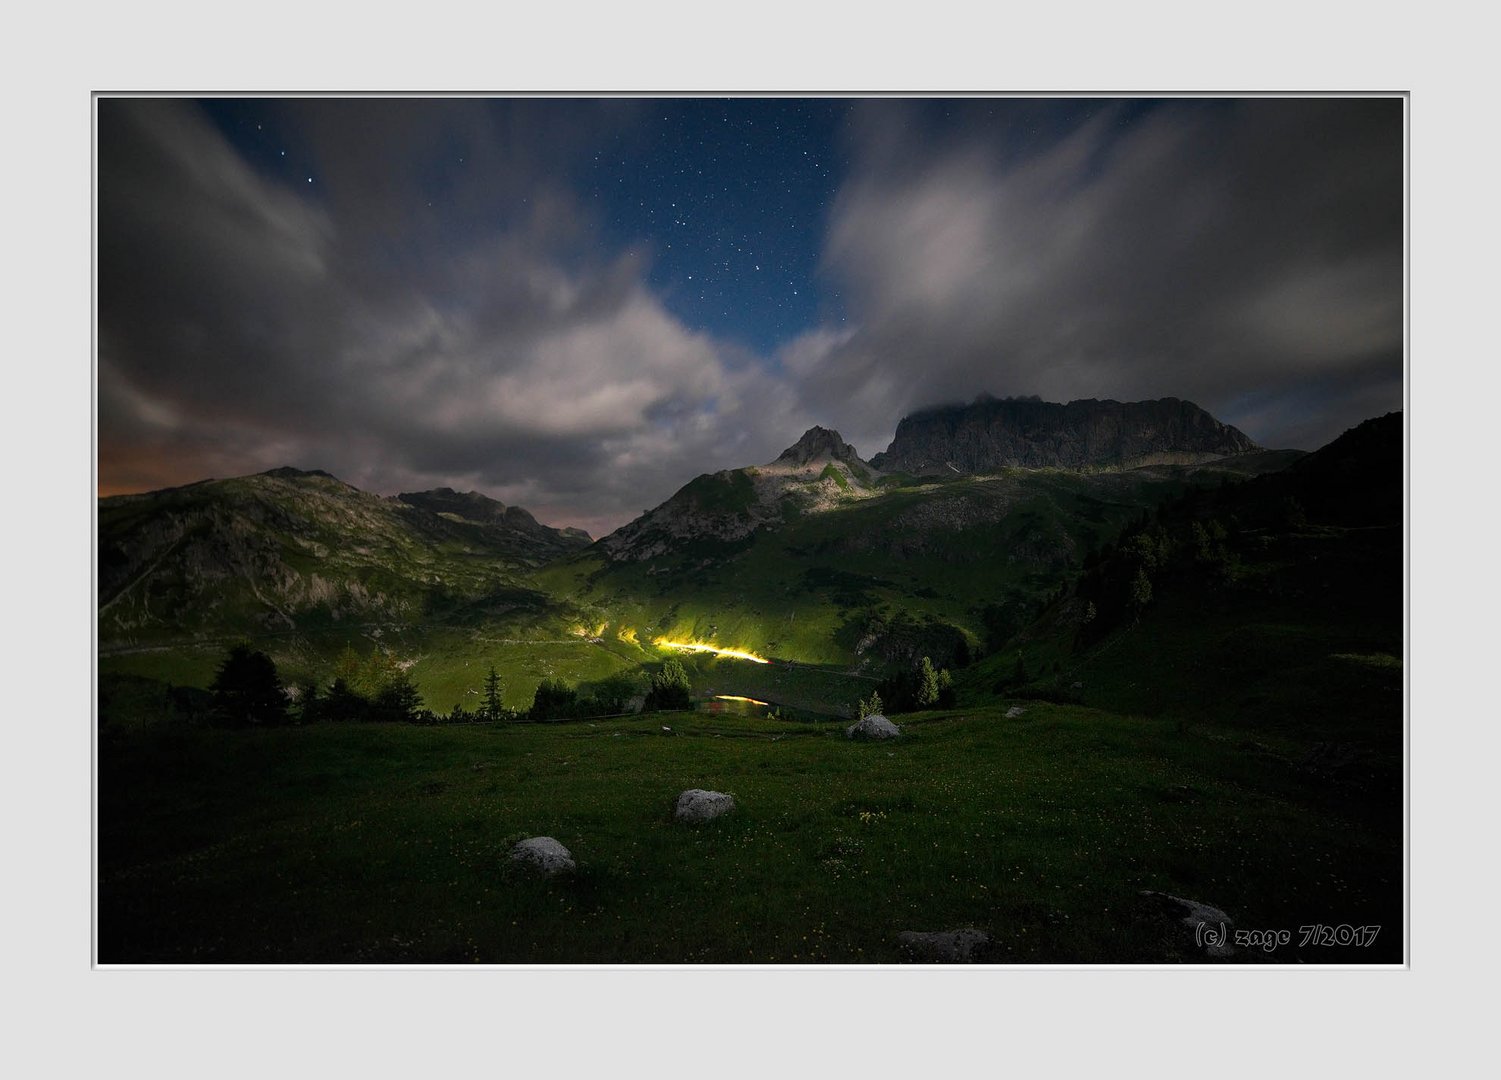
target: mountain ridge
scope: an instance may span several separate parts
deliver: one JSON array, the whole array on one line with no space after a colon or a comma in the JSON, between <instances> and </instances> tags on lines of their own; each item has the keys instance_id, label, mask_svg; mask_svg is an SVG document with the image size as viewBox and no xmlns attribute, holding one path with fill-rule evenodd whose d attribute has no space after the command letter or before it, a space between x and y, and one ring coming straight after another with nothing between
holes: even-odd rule
<instances>
[{"instance_id":1,"label":"mountain ridge","mask_svg":"<svg viewBox=\"0 0 1501 1080\"><path fill-rule=\"evenodd\" d=\"M1032 398L997 399L983 395L967 405L931 406L903 417L887 450L872 457L871 464L882 471L917 475L974 475L1009 467L1130 468L1145 465L1196 464L1262 449L1239 430L1224 424L1192 402L1172 397L1125 403L1110 399L1078 399L1064 404Z\"/></svg>"},{"instance_id":2,"label":"mountain ridge","mask_svg":"<svg viewBox=\"0 0 1501 1080\"><path fill-rule=\"evenodd\" d=\"M697 476L662 503L601 539L597 544L611 559L642 561L699 539L733 542L804 513L821 511L876 495L880 476L836 431L815 425L770 463Z\"/></svg>"},{"instance_id":3,"label":"mountain ridge","mask_svg":"<svg viewBox=\"0 0 1501 1080\"><path fill-rule=\"evenodd\" d=\"M479 521L363 491L325 472L284 467L255 474L136 494L104 497L98 501L100 643L130 641L159 635L237 630L267 632L361 619L413 620L482 603L502 592L516 593L525 573L558 557L583 548L587 542L539 524L525 511L477 496L498 510L498 522Z\"/></svg>"}]
</instances>

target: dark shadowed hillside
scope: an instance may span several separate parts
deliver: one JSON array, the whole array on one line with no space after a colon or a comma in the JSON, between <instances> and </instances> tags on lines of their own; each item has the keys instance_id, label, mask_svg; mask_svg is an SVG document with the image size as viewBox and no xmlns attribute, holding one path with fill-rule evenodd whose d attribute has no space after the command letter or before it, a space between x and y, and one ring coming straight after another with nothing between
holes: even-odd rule
<instances>
[{"instance_id":1,"label":"dark shadowed hillside","mask_svg":"<svg viewBox=\"0 0 1501 1080\"><path fill-rule=\"evenodd\" d=\"M1193 491L1133 524L1091 555L1066 595L1000 653L967 676L975 693L1036 692L1132 712L1234 720L1267 731L1381 747L1390 766L1400 748L1402 667L1402 414L1393 413L1363 424L1281 472L1222 487Z\"/></svg>"}]
</instances>

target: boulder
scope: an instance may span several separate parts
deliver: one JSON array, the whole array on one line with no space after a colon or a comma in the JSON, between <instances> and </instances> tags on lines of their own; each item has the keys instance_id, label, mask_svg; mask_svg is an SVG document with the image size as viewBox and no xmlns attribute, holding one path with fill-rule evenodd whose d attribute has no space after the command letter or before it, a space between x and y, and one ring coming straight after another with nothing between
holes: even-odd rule
<instances>
[{"instance_id":1,"label":"boulder","mask_svg":"<svg viewBox=\"0 0 1501 1080\"><path fill-rule=\"evenodd\" d=\"M1157 905L1165 917L1176 922L1180 929L1176 936L1186 945L1191 941L1193 950L1201 950L1211 958L1220 959L1232 956L1236 952L1230 943L1234 938L1235 921L1224 911L1202 902L1150 890L1142 890L1141 895Z\"/></svg>"},{"instance_id":2,"label":"boulder","mask_svg":"<svg viewBox=\"0 0 1501 1080\"><path fill-rule=\"evenodd\" d=\"M676 800L674 808L674 819L678 821L694 822L707 821L727 813L736 807L734 797L725 793L700 789L689 789L680 793Z\"/></svg>"},{"instance_id":3,"label":"boulder","mask_svg":"<svg viewBox=\"0 0 1501 1080\"><path fill-rule=\"evenodd\" d=\"M1004 717L1008 719L1013 719L1021 717L1026 711L1023 707L1014 705L1005 712Z\"/></svg>"},{"instance_id":4,"label":"boulder","mask_svg":"<svg viewBox=\"0 0 1501 1080\"><path fill-rule=\"evenodd\" d=\"M899 728L883 715L873 713L846 728L846 736L853 739L884 740L899 737L901 733Z\"/></svg>"},{"instance_id":5,"label":"boulder","mask_svg":"<svg viewBox=\"0 0 1501 1080\"><path fill-rule=\"evenodd\" d=\"M987 933L973 928L966 928L952 931L928 932L904 931L897 936L905 956L916 962L929 963L975 963L990 945L991 939Z\"/></svg>"},{"instance_id":6,"label":"boulder","mask_svg":"<svg viewBox=\"0 0 1501 1080\"><path fill-rule=\"evenodd\" d=\"M511 847L509 858L513 863L550 877L575 871L577 867L576 863L568 849L553 837L529 837Z\"/></svg>"}]
</instances>

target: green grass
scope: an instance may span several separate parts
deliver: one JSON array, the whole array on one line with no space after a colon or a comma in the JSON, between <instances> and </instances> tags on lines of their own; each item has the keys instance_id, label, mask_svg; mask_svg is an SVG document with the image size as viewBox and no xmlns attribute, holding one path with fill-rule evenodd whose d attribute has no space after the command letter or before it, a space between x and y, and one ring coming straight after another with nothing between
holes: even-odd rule
<instances>
[{"instance_id":1,"label":"green grass","mask_svg":"<svg viewBox=\"0 0 1501 1080\"><path fill-rule=\"evenodd\" d=\"M1246 928L1293 929L1312 923L1384 926L1373 949L1279 948L1272 960L1398 961L1401 954L1400 789L1339 793L1274 754L1246 752L1239 732L1037 703L1010 721L999 706L967 713L902 717L907 737L893 744L851 744L838 726L684 714L623 721L436 729L352 725L246 732L165 729L107 739L100 747L99 926L102 962L895 962L897 932L979 926L996 937L995 962L1114 962L1195 958L1165 942L1163 926L1141 906L1138 889L1159 889L1224 907ZM525 835L555 835L581 862L578 876L544 883L510 872L504 859L510 843ZM670 822L670 800L688 786L732 791L740 804L733 815L696 828Z\"/></svg>"},{"instance_id":2,"label":"green grass","mask_svg":"<svg viewBox=\"0 0 1501 1080\"><path fill-rule=\"evenodd\" d=\"M822 471L820 475L820 480L831 480L842 490L847 491L849 487L849 482L842 470L830 462Z\"/></svg>"}]
</instances>

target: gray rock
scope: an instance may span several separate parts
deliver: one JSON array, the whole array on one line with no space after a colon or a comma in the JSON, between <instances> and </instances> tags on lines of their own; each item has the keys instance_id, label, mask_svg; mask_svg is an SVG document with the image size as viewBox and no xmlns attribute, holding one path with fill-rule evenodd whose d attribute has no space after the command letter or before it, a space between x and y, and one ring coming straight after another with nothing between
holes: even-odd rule
<instances>
[{"instance_id":1,"label":"gray rock","mask_svg":"<svg viewBox=\"0 0 1501 1080\"><path fill-rule=\"evenodd\" d=\"M1007 719L1018 718L1024 714L1026 710L1020 706L1011 706L1004 715Z\"/></svg>"},{"instance_id":2,"label":"gray rock","mask_svg":"<svg viewBox=\"0 0 1501 1080\"><path fill-rule=\"evenodd\" d=\"M734 797L725 793L700 789L690 789L682 792L677 798L674 809L674 819L679 821L696 822L707 821L727 813L736 807Z\"/></svg>"},{"instance_id":3,"label":"gray rock","mask_svg":"<svg viewBox=\"0 0 1501 1080\"><path fill-rule=\"evenodd\" d=\"M938 963L971 963L980 958L992 939L985 932L972 928L966 928L952 931L938 932L926 932L904 931L898 935L898 940L905 954L915 962Z\"/></svg>"},{"instance_id":4,"label":"gray rock","mask_svg":"<svg viewBox=\"0 0 1501 1080\"><path fill-rule=\"evenodd\" d=\"M1201 902L1151 890L1142 890L1141 895L1155 902L1167 918L1175 920L1187 934L1180 932L1179 937L1186 940L1192 939L1193 948L1203 950L1210 958L1223 959L1231 956L1236 952L1230 943L1234 936L1235 922L1225 911Z\"/></svg>"},{"instance_id":5,"label":"gray rock","mask_svg":"<svg viewBox=\"0 0 1501 1080\"><path fill-rule=\"evenodd\" d=\"M532 837L520 841L512 847L509 857L512 862L550 877L575 871L578 867L569 850L553 837Z\"/></svg>"},{"instance_id":6,"label":"gray rock","mask_svg":"<svg viewBox=\"0 0 1501 1080\"><path fill-rule=\"evenodd\" d=\"M901 730L887 718L879 714L872 714L849 726L846 730L846 737L854 739L882 740L900 737Z\"/></svg>"},{"instance_id":7,"label":"gray rock","mask_svg":"<svg viewBox=\"0 0 1501 1080\"><path fill-rule=\"evenodd\" d=\"M1244 433L1221 423L1193 403L1167 398L1155 401L1129 402L1078 400L1065 404L1015 399L978 399L971 404L924 409L901 419L889 448L869 462L878 470L907 472L916 475L980 474L1011 466L1071 468L1195 463L1259 449Z\"/></svg>"}]
</instances>

